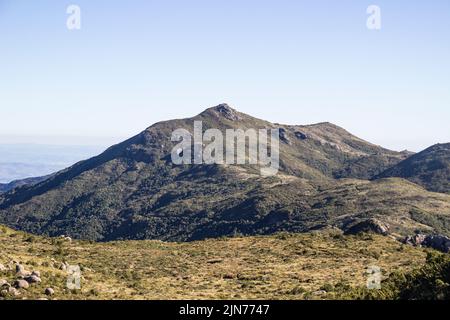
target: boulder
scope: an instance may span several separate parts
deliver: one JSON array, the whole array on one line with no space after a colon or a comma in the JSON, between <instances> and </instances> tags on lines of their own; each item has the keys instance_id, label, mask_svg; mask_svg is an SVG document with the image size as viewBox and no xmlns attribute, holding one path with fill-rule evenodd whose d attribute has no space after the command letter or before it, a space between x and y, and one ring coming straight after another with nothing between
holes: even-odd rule
<instances>
[{"instance_id":1,"label":"boulder","mask_svg":"<svg viewBox=\"0 0 450 320\"><path fill-rule=\"evenodd\" d=\"M41 277L41 273L38 271L34 271L30 274L33 276L33 275L39 277Z\"/></svg>"},{"instance_id":2,"label":"boulder","mask_svg":"<svg viewBox=\"0 0 450 320\"><path fill-rule=\"evenodd\" d=\"M35 275L31 275L31 276L25 278L25 282L26 281L31 284L34 283L40 283L41 281L40 277L39 277Z\"/></svg>"},{"instance_id":3,"label":"boulder","mask_svg":"<svg viewBox=\"0 0 450 320\"><path fill-rule=\"evenodd\" d=\"M9 287L8 290L8 294L12 296L16 296L20 295L20 293L17 289L13 287Z\"/></svg>"},{"instance_id":4,"label":"boulder","mask_svg":"<svg viewBox=\"0 0 450 320\"><path fill-rule=\"evenodd\" d=\"M2 264L0 264L0 272L5 271L8 269Z\"/></svg>"},{"instance_id":5,"label":"boulder","mask_svg":"<svg viewBox=\"0 0 450 320\"><path fill-rule=\"evenodd\" d=\"M54 289L50 288L46 288L44 292L46 295L50 296L54 295Z\"/></svg>"},{"instance_id":6,"label":"boulder","mask_svg":"<svg viewBox=\"0 0 450 320\"><path fill-rule=\"evenodd\" d=\"M23 280L16 280L14 284L14 287L18 289L25 289L29 288L29 283L27 281Z\"/></svg>"},{"instance_id":7,"label":"boulder","mask_svg":"<svg viewBox=\"0 0 450 320\"><path fill-rule=\"evenodd\" d=\"M322 296L327 294L328 293L324 290L320 290L313 292L312 295L317 296Z\"/></svg>"},{"instance_id":8,"label":"boulder","mask_svg":"<svg viewBox=\"0 0 450 320\"><path fill-rule=\"evenodd\" d=\"M24 266L20 264L16 264L15 269L16 269L16 273L25 272L25 270Z\"/></svg>"},{"instance_id":9,"label":"boulder","mask_svg":"<svg viewBox=\"0 0 450 320\"><path fill-rule=\"evenodd\" d=\"M406 244L412 245L415 246L421 246L422 244L425 240L427 236L423 234L417 234L415 235L406 237L403 242Z\"/></svg>"},{"instance_id":10,"label":"boulder","mask_svg":"<svg viewBox=\"0 0 450 320\"><path fill-rule=\"evenodd\" d=\"M424 241L422 243L423 246L430 247L437 250L447 253L449 253L450 251L450 238L442 235L431 235L426 237Z\"/></svg>"},{"instance_id":11,"label":"boulder","mask_svg":"<svg viewBox=\"0 0 450 320\"><path fill-rule=\"evenodd\" d=\"M295 134L296 137L301 140L305 140L309 137L304 133L299 131L296 131Z\"/></svg>"},{"instance_id":12,"label":"boulder","mask_svg":"<svg viewBox=\"0 0 450 320\"><path fill-rule=\"evenodd\" d=\"M279 129L279 134L280 140L287 144L290 144L290 141L287 135L287 133L286 129L282 128Z\"/></svg>"},{"instance_id":13,"label":"boulder","mask_svg":"<svg viewBox=\"0 0 450 320\"><path fill-rule=\"evenodd\" d=\"M369 219L358 222L350 226L344 233L344 234L349 235L353 235L367 232L367 233L371 232L372 233L380 234L385 236L389 234L389 225L386 224L376 219L371 218L373 219Z\"/></svg>"}]
</instances>

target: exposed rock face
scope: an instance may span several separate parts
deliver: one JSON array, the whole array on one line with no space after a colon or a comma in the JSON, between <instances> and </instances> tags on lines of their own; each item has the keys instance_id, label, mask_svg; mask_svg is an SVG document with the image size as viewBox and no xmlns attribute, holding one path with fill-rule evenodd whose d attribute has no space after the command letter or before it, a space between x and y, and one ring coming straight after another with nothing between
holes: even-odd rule
<instances>
[{"instance_id":1,"label":"exposed rock face","mask_svg":"<svg viewBox=\"0 0 450 320\"><path fill-rule=\"evenodd\" d=\"M436 235L432 235L426 237L422 244L424 246L430 247L443 252L448 253L450 252L450 238L446 237L447 236Z\"/></svg>"},{"instance_id":2,"label":"exposed rock face","mask_svg":"<svg viewBox=\"0 0 450 320\"><path fill-rule=\"evenodd\" d=\"M291 143L287 135L287 133L285 129L284 128L280 128L279 131L279 136L281 141L287 144L290 144Z\"/></svg>"},{"instance_id":3,"label":"exposed rock face","mask_svg":"<svg viewBox=\"0 0 450 320\"><path fill-rule=\"evenodd\" d=\"M376 219L367 219L369 220L364 220L355 224L351 225L347 230L345 230L344 234L349 235L353 235L366 232L370 232L383 235L388 235L389 231L389 227L387 224L380 221Z\"/></svg>"},{"instance_id":4,"label":"exposed rock face","mask_svg":"<svg viewBox=\"0 0 450 320\"><path fill-rule=\"evenodd\" d=\"M305 140L309 137L304 133L299 131L296 131L295 134L296 137L301 140Z\"/></svg>"},{"instance_id":5,"label":"exposed rock face","mask_svg":"<svg viewBox=\"0 0 450 320\"><path fill-rule=\"evenodd\" d=\"M442 235L430 235L416 234L418 235L410 236L406 237L403 242L410 245L416 246L420 246L429 247L442 252L449 253L450 251L450 238Z\"/></svg>"},{"instance_id":6,"label":"exposed rock face","mask_svg":"<svg viewBox=\"0 0 450 320\"><path fill-rule=\"evenodd\" d=\"M233 121L237 121L241 119L237 113L233 109L228 106L228 104L221 104L215 107L215 111L220 115L229 120Z\"/></svg>"},{"instance_id":7,"label":"exposed rock face","mask_svg":"<svg viewBox=\"0 0 450 320\"><path fill-rule=\"evenodd\" d=\"M407 244L415 246L421 246L422 244L425 240L427 236L422 234L417 234L413 236L409 236L405 238L404 243Z\"/></svg>"}]
</instances>

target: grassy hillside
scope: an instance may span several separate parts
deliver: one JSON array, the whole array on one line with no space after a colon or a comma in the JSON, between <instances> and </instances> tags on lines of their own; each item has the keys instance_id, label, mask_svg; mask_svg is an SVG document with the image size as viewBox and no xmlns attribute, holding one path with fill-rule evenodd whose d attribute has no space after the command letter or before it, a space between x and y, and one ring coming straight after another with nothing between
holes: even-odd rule
<instances>
[{"instance_id":1,"label":"grassy hillside","mask_svg":"<svg viewBox=\"0 0 450 320\"><path fill-rule=\"evenodd\" d=\"M404 245L390 238L376 235L344 236L333 230L317 233L295 234L279 234L267 236L227 238L185 243L167 243L159 241L133 241L98 243L34 236L0 226L0 263L7 269L0 272L0 281L4 279L11 283L15 279L14 262L21 263L28 271L40 271L42 282L20 290L20 295L16 297L7 296L8 299L36 299L45 298L44 289L51 286L56 292L49 299L333 299L365 284L367 267L373 265L381 266L384 277L395 271L407 271L424 264L426 256L425 250ZM65 288L67 273L61 269L64 262L81 267L82 275L81 290L71 291Z\"/></svg>"},{"instance_id":2,"label":"grassy hillside","mask_svg":"<svg viewBox=\"0 0 450 320\"><path fill-rule=\"evenodd\" d=\"M445 144L438 144L412 156L385 171L375 178L395 177L399 177L407 179L422 186L431 191L447 193L450 193L450 143Z\"/></svg>"}]
</instances>

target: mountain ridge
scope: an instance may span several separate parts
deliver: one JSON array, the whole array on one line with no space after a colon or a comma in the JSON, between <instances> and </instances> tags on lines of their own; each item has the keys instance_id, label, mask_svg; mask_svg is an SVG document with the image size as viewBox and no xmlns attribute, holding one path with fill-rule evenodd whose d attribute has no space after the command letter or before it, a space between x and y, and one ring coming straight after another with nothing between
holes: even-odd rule
<instances>
[{"instance_id":1,"label":"mountain ridge","mask_svg":"<svg viewBox=\"0 0 450 320\"><path fill-rule=\"evenodd\" d=\"M407 158L407 154L385 149L355 137L344 129L330 123L303 126L274 124L239 112L222 103L190 118L164 121L153 124L140 133L109 148L98 156L78 163L35 185L22 187L0 195L0 223L29 232L54 236L64 234L77 238L102 241L122 239L155 239L175 241L185 241L239 234L268 234L280 231L302 232L335 225L344 229L369 218L376 218L390 223L395 234L404 235L419 229L430 231L447 218L446 212L450 212L450 196L425 192L421 187L397 178L375 180L371 182L367 180ZM261 177L255 165L174 165L169 158L175 143L171 141L171 132L182 127L192 133L194 121L203 121L203 129L214 128L220 129L275 128L280 129L280 172L275 177ZM436 213L441 218L437 222L426 218ZM413 209L421 214L411 215ZM420 221L413 220L420 215Z\"/></svg>"}]
</instances>

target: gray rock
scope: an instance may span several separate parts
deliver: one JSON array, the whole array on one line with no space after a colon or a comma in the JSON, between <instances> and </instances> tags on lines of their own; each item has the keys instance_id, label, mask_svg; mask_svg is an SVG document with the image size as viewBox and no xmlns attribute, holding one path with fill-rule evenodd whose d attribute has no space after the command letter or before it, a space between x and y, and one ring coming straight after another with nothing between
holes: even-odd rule
<instances>
[{"instance_id":1,"label":"gray rock","mask_svg":"<svg viewBox=\"0 0 450 320\"><path fill-rule=\"evenodd\" d=\"M41 281L40 277L39 277L35 275L31 275L31 276L25 278L25 282L26 281L31 284L34 283L40 283Z\"/></svg>"},{"instance_id":2,"label":"gray rock","mask_svg":"<svg viewBox=\"0 0 450 320\"><path fill-rule=\"evenodd\" d=\"M9 284L6 280L2 279L0 279L0 288L4 286L10 285Z\"/></svg>"},{"instance_id":3,"label":"gray rock","mask_svg":"<svg viewBox=\"0 0 450 320\"><path fill-rule=\"evenodd\" d=\"M17 273L16 274L16 278L19 279L23 279L27 277L31 276L31 273L27 271L21 271Z\"/></svg>"},{"instance_id":4,"label":"gray rock","mask_svg":"<svg viewBox=\"0 0 450 320\"><path fill-rule=\"evenodd\" d=\"M34 276L32 275L39 277L41 277L41 273L38 271L33 271L31 275Z\"/></svg>"},{"instance_id":5,"label":"gray rock","mask_svg":"<svg viewBox=\"0 0 450 320\"><path fill-rule=\"evenodd\" d=\"M308 137L305 133L298 131L296 133L295 131L295 135L298 139L302 140L306 140Z\"/></svg>"},{"instance_id":6,"label":"gray rock","mask_svg":"<svg viewBox=\"0 0 450 320\"><path fill-rule=\"evenodd\" d=\"M17 289L13 287L9 287L8 290L8 294L12 296L16 296L20 295L20 293Z\"/></svg>"},{"instance_id":7,"label":"gray rock","mask_svg":"<svg viewBox=\"0 0 450 320\"><path fill-rule=\"evenodd\" d=\"M406 237L402 242L409 245L418 246L429 247L442 252L449 253L450 251L450 238L446 236L440 235L429 235L418 234Z\"/></svg>"},{"instance_id":8,"label":"gray rock","mask_svg":"<svg viewBox=\"0 0 450 320\"><path fill-rule=\"evenodd\" d=\"M46 288L45 290L45 294L49 296L50 296L54 295L55 291L54 293L54 289L50 288Z\"/></svg>"},{"instance_id":9,"label":"gray rock","mask_svg":"<svg viewBox=\"0 0 450 320\"><path fill-rule=\"evenodd\" d=\"M25 289L29 288L29 283L27 281L23 280L16 280L14 284L14 287L18 289Z\"/></svg>"},{"instance_id":10,"label":"gray rock","mask_svg":"<svg viewBox=\"0 0 450 320\"><path fill-rule=\"evenodd\" d=\"M353 235L366 232L370 232L378 234L385 235L385 236L389 234L389 225L386 224L376 219L372 218L373 219L369 219L358 222L349 227L344 233L344 234L349 235Z\"/></svg>"},{"instance_id":11,"label":"gray rock","mask_svg":"<svg viewBox=\"0 0 450 320\"><path fill-rule=\"evenodd\" d=\"M447 253L449 253L450 251L450 238L445 236L439 235L431 235L426 237L424 241L422 243L423 246L430 247L437 250Z\"/></svg>"},{"instance_id":12,"label":"gray rock","mask_svg":"<svg viewBox=\"0 0 450 320\"><path fill-rule=\"evenodd\" d=\"M290 144L291 143L287 135L287 131L283 128L280 128L279 130L279 134L280 140L287 144Z\"/></svg>"},{"instance_id":13,"label":"gray rock","mask_svg":"<svg viewBox=\"0 0 450 320\"><path fill-rule=\"evenodd\" d=\"M239 115L231 108L226 104L220 104L214 108L217 113L227 119L232 121L236 121L241 119Z\"/></svg>"},{"instance_id":14,"label":"gray rock","mask_svg":"<svg viewBox=\"0 0 450 320\"><path fill-rule=\"evenodd\" d=\"M417 234L415 235L406 237L403 242L406 244L412 245L415 246L421 246L422 244L425 240L427 236L423 234Z\"/></svg>"},{"instance_id":15,"label":"gray rock","mask_svg":"<svg viewBox=\"0 0 450 320\"><path fill-rule=\"evenodd\" d=\"M25 272L25 270L24 266L20 264L16 264L15 269L16 269L16 273Z\"/></svg>"}]
</instances>

